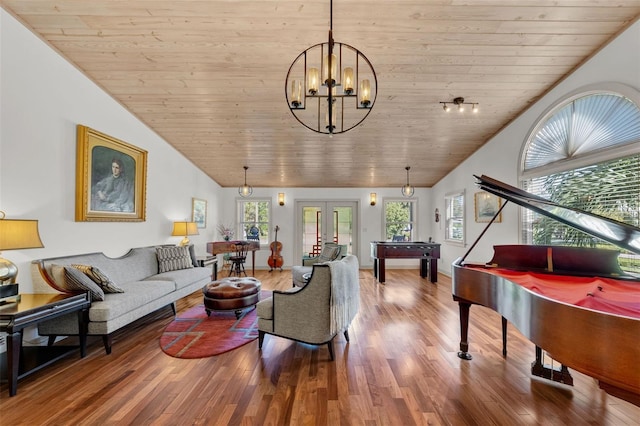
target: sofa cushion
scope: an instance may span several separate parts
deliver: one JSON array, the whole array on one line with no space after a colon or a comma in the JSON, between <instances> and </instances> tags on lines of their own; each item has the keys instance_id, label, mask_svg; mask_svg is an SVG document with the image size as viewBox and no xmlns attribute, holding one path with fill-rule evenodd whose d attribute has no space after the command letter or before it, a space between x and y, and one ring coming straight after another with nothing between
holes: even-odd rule
<instances>
[{"instance_id":1,"label":"sofa cushion","mask_svg":"<svg viewBox=\"0 0 640 426\"><path fill-rule=\"evenodd\" d=\"M157 247L156 250L158 262L158 272L160 273L177 270L192 268L194 267L191 258L188 247L182 246L172 246L168 247Z\"/></svg>"},{"instance_id":2,"label":"sofa cushion","mask_svg":"<svg viewBox=\"0 0 640 426\"><path fill-rule=\"evenodd\" d=\"M89 313L89 320L93 322L96 321L109 321L129 313L134 310L166 295L175 291L175 287L173 283L168 281L136 281L120 284L125 291L124 293L110 293L105 295L104 301L92 303Z\"/></svg>"},{"instance_id":3,"label":"sofa cushion","mask_svg":"<svg viewBox=\"0 0 640 426\"><path fill-rule=\"evenodd\" d=\"M84 274L94 282L106 293L121 293L125 291L116 284L106 275L98 268L94 266L89 265L77 264L72 264L71 266L77 269Z\"/></svg>"},{"instance_id":4,"label":"sofa cushion","mask_svg":"<svg viewBox=\"0 0 640 426\"><path fill-rule=\"evenodd\" d=\"M211 269L204 267L198 267L194 268L189 268L182 270L170 271L151 276L141 281L156 281L160 280L173 282L176 290L178 290L189 286L198 281L207 280L205 281L210 281L211 273Z\"/></svg>"},{"instance_id":5,"label":"sofa cushion","mask_svg":"<svg viewBox=\"0 0 640 426\"><path fill-rule=\"evenodd\" d=\"M64 269L65 285L61 288L74 292L80 291L89 292L92 301L103 301L105 297L104 291L94 282L87 277L83 272L73 267L60 267Z\"/></svg>"}]
</instances>

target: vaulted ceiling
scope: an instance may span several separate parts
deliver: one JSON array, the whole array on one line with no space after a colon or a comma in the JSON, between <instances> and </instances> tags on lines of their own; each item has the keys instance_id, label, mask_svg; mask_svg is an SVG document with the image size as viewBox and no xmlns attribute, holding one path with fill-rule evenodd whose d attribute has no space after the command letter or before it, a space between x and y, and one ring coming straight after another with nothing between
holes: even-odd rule
<instances>
[{"instance_id":1,"label":"vaulted ceiling","mask_svg":"<svg viewBox=\"0 0 640 426\"><path fill-rule=\"evenodd\" d=\"M331 0L171 0L1 0L2 7L27 26L224 188L243 184L245 164L248 183L256 187L399 187L406 183L406 166L411 166L411 184L421 187L432 186L540 97L640 16L640 0L335 0L333 7L333 33L335 41L355 46L365 54L377 72L378 92L374 109L359 127L332 137L307 130L294 119L285 100L285 78L292 61L309 46L327 41ZM479 104L478 114L444 112L440 101L450 101L457 96Z\"/></svg>"}]
</instances>

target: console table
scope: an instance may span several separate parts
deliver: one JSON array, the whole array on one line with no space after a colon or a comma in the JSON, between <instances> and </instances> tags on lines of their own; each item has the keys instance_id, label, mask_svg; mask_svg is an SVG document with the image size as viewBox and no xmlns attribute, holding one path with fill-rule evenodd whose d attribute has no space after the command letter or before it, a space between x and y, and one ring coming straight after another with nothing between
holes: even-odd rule
<instances>
[{"instance_id":1,"label":"console table","mask_svg":"<svg viewBox=\"0 0 640 426\"><path fill-rule=\"evenodd\" d=\"M78 312L80 348L81 357L86 356L86 342L87 330L85 318L90 304L87 292L82 294L20 294L18 301L0 305L0 332L7 332L7 352L3 360L6 367L6 376L9 386L9 395L14 396L17 392L17 384L18 380L52 363L78 348L78 346L22 346L24 328L35 325L42 321L50 320L60 316L74 312Z\"/></svg>"},{"instance_id":2,"label":"console table","mask_svg":"<svg viewBox=\"0 0 640 426\"><path fill-rule=\"evenodd\" d=\"M217 254L232 253L236 251L236 241L218 241L214 242L208 242L206 246L206 251L213 256L216 256ZM252 276L255 276L255 251L260 250L260 242L253 240L248 240L249 245L248 249L252 254Z\"/></svg>"}]
</instances>

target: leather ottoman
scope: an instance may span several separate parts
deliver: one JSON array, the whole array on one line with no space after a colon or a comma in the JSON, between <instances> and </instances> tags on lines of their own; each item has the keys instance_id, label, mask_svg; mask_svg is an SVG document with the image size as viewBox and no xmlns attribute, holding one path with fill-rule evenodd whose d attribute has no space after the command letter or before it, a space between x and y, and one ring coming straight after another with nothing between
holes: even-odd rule
<instances>
[{"instance_id":1,"label":"leather ottoman","mask_svg":"<svg viewBox=\"0 0 640 426\"><path fill-rule=\"evenodd\" d=\"M261 282L255 278L249 277L238 278L234 277L229 277L214 281L204 286L203 289L205 310L208 316L214 311L234 310L237 318L240 318L243 308L258 304L261 286Z\"/></svg>"}]
</instances>

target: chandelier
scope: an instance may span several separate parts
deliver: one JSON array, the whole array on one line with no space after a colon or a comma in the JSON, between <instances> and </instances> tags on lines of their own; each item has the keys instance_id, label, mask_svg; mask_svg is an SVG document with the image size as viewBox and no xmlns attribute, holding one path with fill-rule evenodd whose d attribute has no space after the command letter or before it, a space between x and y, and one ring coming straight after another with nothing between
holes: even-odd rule
<instances>
[{"instance_id":1,"label":"chandelier","mask_svg":"<svg viewBox=\"0 0 640 426\"><path fill-rule=\"evenodd\" d=\"M369 115L377 96L377 78L373 67L364 54L357 49L347 44L334 41L332 33L333 27L333 0L330 1L330 28L327 42L313 45L298 55L291 65L287 74L285 84L285 93L288 106L295 118L303 125L313 131L330 135L343 133L359 125Z\"/></svg>"}]
</instances>

